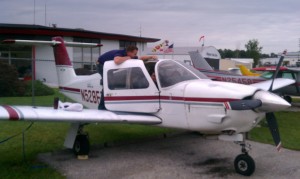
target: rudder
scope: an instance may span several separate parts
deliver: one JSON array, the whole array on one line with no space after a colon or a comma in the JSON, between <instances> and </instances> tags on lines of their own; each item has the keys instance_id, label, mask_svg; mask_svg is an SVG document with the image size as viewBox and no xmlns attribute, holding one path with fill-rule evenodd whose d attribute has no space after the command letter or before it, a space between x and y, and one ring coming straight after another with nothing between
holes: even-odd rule
<instances>
[{"instance_id":1,"label":"rudder","mask_svg":"<svg viewBox=\"0 0 300 179\"><path fill-rule=\"evenodd\" d=\"M53 37L52 40L60 42L60 43L53 45L54 55L57 72L58 78L59 86L68 84L69 83L73 81L76 76L74 69L68 54L64 41L62 37Z\"/></svg>"}]
</instances>

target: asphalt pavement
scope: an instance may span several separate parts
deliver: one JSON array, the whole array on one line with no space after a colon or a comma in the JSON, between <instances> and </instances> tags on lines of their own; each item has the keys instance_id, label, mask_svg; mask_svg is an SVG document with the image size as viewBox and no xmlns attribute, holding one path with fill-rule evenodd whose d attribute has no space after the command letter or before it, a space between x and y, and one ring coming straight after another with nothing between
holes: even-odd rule
<instances>
[{"instance_id":1,"label":"asphalt pavement","mask_svg":"<svg viewBox=\"0 0 300 179\"><path fill-rule=\"evenodd\" d=\"M240 153L240 146L231 142L227 142L214 140L208 140L197 134L187 132L165 138L158 138L120 144L107 147L97 146L92 146L88 160L79 160L74 156L70 150L66 150L49 153L40 154L38 158L52 167L56 169L68 178L72 179L91 178L173 178L248 178L235 173L233 165L234 158ZM250 142L252 149L250 153L256 163L256 172L249 178L284 178L295 179L300 177L300 152L284 149L279 154L274 146L255 142Z\"/></svg>"}]
</instances>

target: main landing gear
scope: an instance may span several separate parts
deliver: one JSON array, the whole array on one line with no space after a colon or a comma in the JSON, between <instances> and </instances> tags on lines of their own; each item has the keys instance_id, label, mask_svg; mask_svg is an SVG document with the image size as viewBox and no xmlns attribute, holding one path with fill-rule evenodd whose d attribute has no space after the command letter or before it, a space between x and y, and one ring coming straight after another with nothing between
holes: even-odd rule
<instances>
[{"instance_id":1,"label":"main landing gear","mask_svg":"<svg viewBox=\"0 0 300 179\"><path fill-rule=\"evenodd\" d=\"M75 140L73 147L73 151L76 156L88 156L90 150L90 146L88 133L84 133L83 130L83 126L82 127L81 125L79 129L76 137Z\"/></svg>"},{"instance_id":2,"label":"main landing gear","mask_svg":"<svg viewBox=\"0 0 300 179\"><path fill-rule=\"evenodd\" d=\"M246 144L245 141L241 141L243 142L236 142L242 147L241 152L243 153L239 155L235 158L234 163L234 167L236 172L240 174L245 176L249 176L253 174L255 170L255 163L251 156L249 156L248 152L251 148L250 144Z\"/></svg>"}]
</instances>

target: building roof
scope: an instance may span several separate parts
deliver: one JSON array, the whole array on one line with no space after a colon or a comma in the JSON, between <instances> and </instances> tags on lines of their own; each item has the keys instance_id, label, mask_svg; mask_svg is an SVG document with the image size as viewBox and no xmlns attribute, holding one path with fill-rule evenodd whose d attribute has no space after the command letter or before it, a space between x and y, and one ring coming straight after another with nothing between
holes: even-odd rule
<instances>
[{"instance_id":1,"label":"building roof","mask_svg":"<svg viewBox=\"0 0 300 179\"><path fill-rule=\"evenodd\" d=\"M89 30L79 29L60 28L56 27L49 27L40 25L20 24L10 24L0 23L0 34L22 35L32 35L53 36L66 36L84 38L102 39L111 40L124 40L142 42L156 42L160 40L160 39L144 37L134 36L119 34L108 33L92 31Z\"/></svg>"}]
</instances>

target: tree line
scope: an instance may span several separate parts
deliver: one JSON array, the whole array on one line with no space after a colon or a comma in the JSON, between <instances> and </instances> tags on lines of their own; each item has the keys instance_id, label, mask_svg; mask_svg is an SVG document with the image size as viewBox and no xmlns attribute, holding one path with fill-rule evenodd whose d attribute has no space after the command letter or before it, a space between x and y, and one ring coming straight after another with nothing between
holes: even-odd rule
<instances>
[{"instance_id":1,"label":"tree line","mask_svg":"<svg viewBox=\"0 0 300 179\"><path fill-rule=\"evenodd\" d=\"M257 39L251 39L253 40L249 40L245 45L245 49L247 50L243 50L235 49L237 50L225 49L218 49L222 59L227 58L253 58L254 60L254 65L256 66L258 63L259 59L264 58L276 58L277 56L277 54L273 53L269 54L265 54L261 52L263 47L259 45L259 43Z\"/></svg>"}]
</instances>

